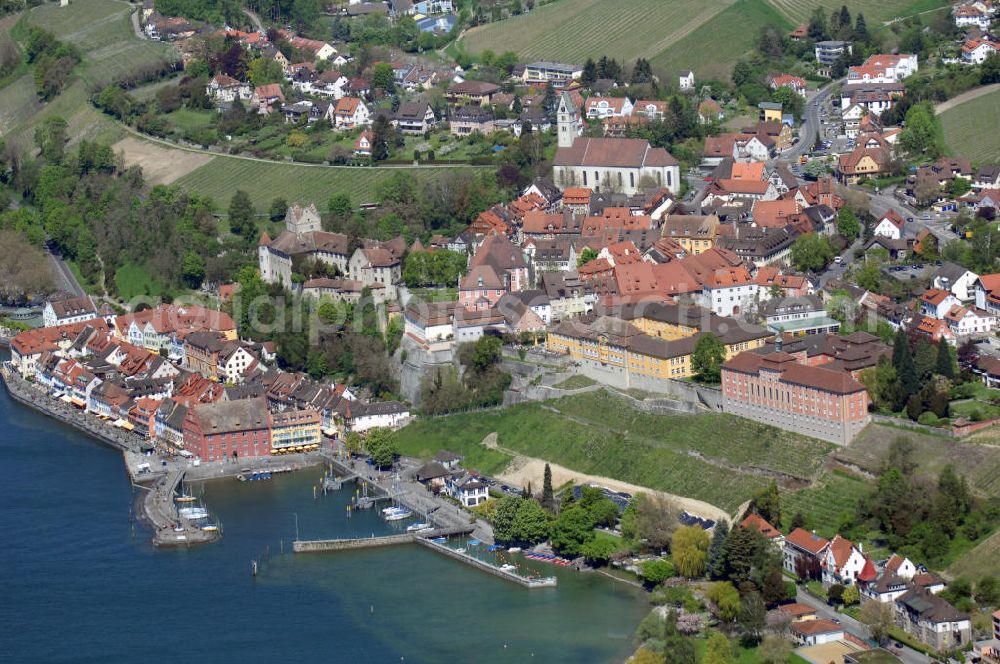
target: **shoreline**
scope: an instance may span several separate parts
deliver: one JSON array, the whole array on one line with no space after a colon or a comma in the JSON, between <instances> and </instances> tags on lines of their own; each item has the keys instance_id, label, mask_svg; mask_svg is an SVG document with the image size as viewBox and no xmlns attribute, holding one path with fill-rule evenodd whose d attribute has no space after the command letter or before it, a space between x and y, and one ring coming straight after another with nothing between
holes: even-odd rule
<instances>
[{"instance_id":1,"label":"shoreline","mask_svg":"<svg viewBox=\"0 0 1000 664\"><path fill-rule=\"evenodd\" d=\"M215 523L216 528L205 530L203 525L181 516L174 499L178 487L185 481L203 481L235 477L245 471L244 464L215 462L195 465L186 459L179 461L141 453L139 440L131 434L93 416L54 400L29 381L22 378L5 362L0 367L0 379L12 400L41 414L83 433L120 453L129 481L135 492L133 517L153 534L151 540L155 546L184 546L216 542L222 537L221 524ZM273 472L289 472L324 464L324 457L315 452L296 459L290 457L253 459L250 463L253 470L265 470Z\"/></svg>"}]
</instances>

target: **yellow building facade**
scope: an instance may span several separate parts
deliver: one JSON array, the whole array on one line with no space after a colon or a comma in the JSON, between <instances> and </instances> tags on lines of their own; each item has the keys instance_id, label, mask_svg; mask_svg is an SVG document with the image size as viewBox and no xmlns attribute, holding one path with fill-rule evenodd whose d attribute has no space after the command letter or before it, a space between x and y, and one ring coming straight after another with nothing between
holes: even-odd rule
<instances>
[{"instance_id":1,"label":"yellow building facade","mask_svg":"<svg viewBox=\"0 0 1000 664\"><path fill-rule=\"evenodd\" d=\"M761 347L772 334L764 328L717 316L701 308L678 305L648 304L623 307L614 316L591 314L564 321L549 330L546 342L546 350L567 355L579 362L590 361L605 367L627 371L631 375L662 379L682 379L694 376L691 359L699 334L703 331L714 335L723 343L726 361L743 352Z\"/></svg>"}]
</instances>

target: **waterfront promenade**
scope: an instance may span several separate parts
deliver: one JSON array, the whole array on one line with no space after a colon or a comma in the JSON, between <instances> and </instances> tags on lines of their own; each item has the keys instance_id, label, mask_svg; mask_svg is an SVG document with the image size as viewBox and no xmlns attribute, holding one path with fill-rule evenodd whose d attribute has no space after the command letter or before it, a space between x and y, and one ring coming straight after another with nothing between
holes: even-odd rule
<instances>
[{"instance_id":1,"label":"waterfront promenade","mask_svg":"<svg viewBox=\"0 0 1000 664\"><path fill-rule=\"evenodd\" d=\"M205 531L202 521L193 522L181 517L174 500L181 481L200 481L235 477L248 471L280 472L298 470L327 463L343 477L355 475L358 481L367 483L369 494L395 501L432 523L436 529L453 532L471 532L472 536L488 544L494 541L491 526L442 497L431 494L413 476L421 461L403 457L394 471L382 471L359 460L346 461L327 451L284 456L197 463L159 450L143 451L149 444L139 436L49 395L43 387L21 377L9 362L0 364L0 377L13 399L46 415L75 428L120 451L131 482L142 494L136 502L138 518L153 530L153 543L162 546L183 546L217 541L222 535L221 523Z\"/></svg>"}]
</instances>

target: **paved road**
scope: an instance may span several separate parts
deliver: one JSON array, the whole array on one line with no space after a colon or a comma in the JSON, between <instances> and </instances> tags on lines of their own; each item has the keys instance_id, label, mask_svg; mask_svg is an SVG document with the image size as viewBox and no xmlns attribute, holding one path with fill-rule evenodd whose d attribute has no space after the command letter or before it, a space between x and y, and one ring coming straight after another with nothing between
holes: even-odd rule
<instances>
[{"instance_id":1,"label":"paved road","mask_svg":"<svg viewBox=\"0 0 1000 664\"><path fill-rule=\"evenodd\" d=\"M844 626L845 630L858 637L864 639L869 639L869 631L866 625L845 614L838 612L824 602L805 591L802 587L798 587L796 601L816 609L818 617L838 621ZM905 646L901 651L895 651L905 664L929 664L932 660L928 657Z\"/></svg>"},{"instance_id":2,"label":"paved road","mask_svg":"<svg viewBox=\"0 0 1000 664\"><path fill-rule=\"evenodd\" d=\"M54 267L55 278L60 289L73 294L76 297L82 297L85 292L64 260L58 257L47 248L47 254Z\"/></svg>"},{"instance_id":3,"label":"paved road","mask_svg":"<svg viewBox=\"0 0 1000 664\"><path fill-rule=\"evenodd\" d=\"M137 38L144 40L148 39L140 25L140 16L143 9L140 7L131 12L131 21L134 32Z\"/></svg>"},{"instance_id":4,"label":"paved road","mask_svg":"<svg viewBox=\"0 0 1000 664\"><path fill-rule=\"evenodd\" d=\"M870 213L878 218L891 208L897 211L905 218L913 218L913 222L907 226L906 237L915 237L922 228L927 227L942 243L959 238L951 229L951 218L947 216L939 216L935 214L929 219L922 219L923 213L893 196L896 187L889 187L877 194L869 193L870 199ZM861 191L867 191L862 188L855 188Z\"/></svg>"},{"instance_id":5,"label":"paved road","mask_svg":"<svg viewBox=\"0 0 1000 664\"><path fill-rule=\"evenodd\" d=\"M791 162L797 161L801 156L810 152L815 144L820 126L820 107L824 101L830 97L833 89L845 79L840 79L831 82L816 92L806 103L802 124L799 129L799 141L780 157Z\"/></svg>"}]
</instances>

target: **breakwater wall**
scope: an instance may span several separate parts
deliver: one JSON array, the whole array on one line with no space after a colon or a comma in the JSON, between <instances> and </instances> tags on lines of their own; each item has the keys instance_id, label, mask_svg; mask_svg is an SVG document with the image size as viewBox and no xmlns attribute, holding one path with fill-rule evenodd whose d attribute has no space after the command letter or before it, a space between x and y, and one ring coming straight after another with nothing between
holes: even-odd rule
<instances>
[{"instance_id":1,"label":"breakwater wall","mask_svg":"<svg viewBox=\"0 0 1000 664\"><path fill-rule=\"evenodd\" d=\"M300 553L339 551L392 546L412 543L416 537L411 532L403 534L365 538L297 541L293 541L293 552Z\"/></svg>"}]
</instances>

